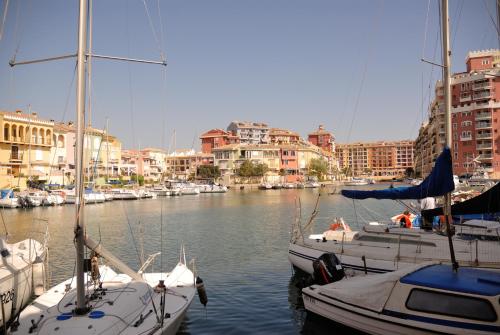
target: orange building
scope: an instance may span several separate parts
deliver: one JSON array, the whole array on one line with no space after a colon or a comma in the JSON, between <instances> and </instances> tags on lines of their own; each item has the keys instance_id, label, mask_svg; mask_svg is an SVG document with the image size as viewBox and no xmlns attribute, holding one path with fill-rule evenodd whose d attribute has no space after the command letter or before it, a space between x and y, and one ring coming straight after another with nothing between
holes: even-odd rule
<instances>
[{"instance_id":1,"label":"orange building","mask_svg":"<svg viewBox=\"0 0 500 335\"><path fill-rule=\"evenodd\" d=\"M202 153L208 153L208 154L212 153L213 149L230 144L239 143L239 137L231 133L231 132L220 129L213 129L204 133L200 136L201 142L201 147Z\"/></svg>"},{"instance_id":2,"label":"orange building","mask_svg":"<svg viewBox=\"0 0 500 335\"><path fill-rule=\"evenodd\" d=\"M314 145L318 146L319 147L328 152L333 152L334 150L334 143L335 139L332 133L329 132L325 130L323 125L320 125L317 131L308 134L308 141Z\"/></svg>"}]
</instances>

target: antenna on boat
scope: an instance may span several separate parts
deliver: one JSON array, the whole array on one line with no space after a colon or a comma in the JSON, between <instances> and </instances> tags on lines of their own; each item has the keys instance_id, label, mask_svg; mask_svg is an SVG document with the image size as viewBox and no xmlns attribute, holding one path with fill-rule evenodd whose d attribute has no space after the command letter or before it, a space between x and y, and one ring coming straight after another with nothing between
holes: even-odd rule
<instances>
[{"instance_id":1,"label":"antenna on boat","mask_svg":"<svg viewBox=\"0 0 500 335\"><path fill-rule=\"evenodd\" d=\"M450 59L451 53L449 49L449 29L448 6L448 0L442 0L442 25L443 73L444 102L445 112L445 145L451 149L452 144L451 117L451 88L450 84L451 80L450 75L451 63ZM450 221L451 211L451 192L447 192L444 197L445 201L444 208L444 213L446 226L446 230L450 251L452 267L454 271L458 271L458 264L455 257L453 243L451 237Z\"/></svg>"}]
</instances>

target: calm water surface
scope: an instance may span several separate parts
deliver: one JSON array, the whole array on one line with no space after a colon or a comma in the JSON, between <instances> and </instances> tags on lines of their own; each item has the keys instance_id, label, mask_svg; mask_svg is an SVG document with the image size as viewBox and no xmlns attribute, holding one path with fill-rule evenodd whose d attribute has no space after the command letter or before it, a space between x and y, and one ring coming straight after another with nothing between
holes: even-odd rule
<instances>
[{"instance_id":1,"label":"calm water surface","mask_svg":"<svg viewBox=\"0 0 500 335\"><path fill-rule=\"evenodd\" d=\"M300 200L303 223L308 218L320 193L320 212L316 220L315 231L322 232L327 228L331 219L340 215L353 227L359 226L362 222L380 220L397 213L402 209L391 202L370 200L354 203L338 195L330 195L332 188L319 189L287 190L233 190L225 194L211 194L130 201L118 201L87 206L85 210L86 223L89 234L133 268L137 270L141 253L147 255L163 250L152 270L157 271L162 263L165 272L176 264L182 244L186 246L187 259L196 259L197 272L204 280L209 300L206 309L195 299L180 330L180 334L344 334L353 332L326 320L306 313L296 284L300 280L294 276L287 257L290 226L297 212L296 205ZM74 206L62 206L24 210L6 210L2 211L12 242L26 237L30 231L42 231L45 223L39 219L48 220L50 235L50 263L51 283L55 284L73 275L74 263L73 230Z\"/></svg>"}]
</instances>

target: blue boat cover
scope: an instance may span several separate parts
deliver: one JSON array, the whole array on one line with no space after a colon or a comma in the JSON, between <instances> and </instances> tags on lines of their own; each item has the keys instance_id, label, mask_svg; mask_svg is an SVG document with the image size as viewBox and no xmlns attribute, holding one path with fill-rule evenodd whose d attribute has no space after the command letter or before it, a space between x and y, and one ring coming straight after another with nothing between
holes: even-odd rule
<instances>
[{"instance_id":1,"label":"blue boat cover","mask_svg":"<svg viewBox=\"0 0 500 335\"><path fill-rule=\"evenodd\" d=\"M500 294L500 272L484 270L475 268L468 268L462 267L458 269L458 273L453 271L451 265L434 265L422 268L401 278L400 281L401 283L450 291L489 296L495 296Z\"/></svg>"},{"instance_id":2,"label":"blue boat cover","mask_svg":"<svg viewBox=\"0 0 500 335\"><path fill-rule=\"evenodd\" d=\"M420 199L428 197L442 196L443 195L454 190L454 185L452 167L452 163L450 149L446 147L437 159L434 167L430 174L420 185L409 187L404 187L392 188L381 190L372 190L368 191L356 190L342 190L341 194L346 197L356 199L365 199L369 198L382 199Z\"/></svg>"}]
</instances>

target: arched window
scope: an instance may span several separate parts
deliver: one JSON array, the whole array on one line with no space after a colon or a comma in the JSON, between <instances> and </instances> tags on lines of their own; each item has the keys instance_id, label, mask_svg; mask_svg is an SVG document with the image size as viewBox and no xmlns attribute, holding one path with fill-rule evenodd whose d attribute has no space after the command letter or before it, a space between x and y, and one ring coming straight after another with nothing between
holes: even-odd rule
<instances>
[{"instance_id":1,"label":"arched window","mask_svg":"<svg viewBox=\"0 0 500 335\"><path fill-rule=\"evenodd\" d=\"M7 141L9 140L10 132L10 124L6 123L4 126L4 140Z\"/></svg>"},{"instance_id":2,"label":"arched window","mask_svg":"<svg viewBox=\"0 0 500 335\"><path fill-rule=\"evenodd\" d=\"M39 131L39 144L46 144L45 141L45 130L42 128L40 128Z\"/></svg>"},{"instance_id":3,"label":"arched window","mask_svg":"<svg viewBox=\"0 0 500 335\"><path fill-rule=\"evenodd\" d=\"M17 125L13 124L15 125L12 125L11 132L11 136L13 141L18 141L17 134Z\"/></svg>"},{"instance_id":4,"label":"arched window","mask_svg":"<svg viewBox=\"0 0 500 335\"><path fill-rule=\"evenodd\" d=\"M19 135L18 134L20 142L24 142L25 140L25 130L23 126L19 126L19 127L18 131Z\"/></svg>"},{"instance_id":5,"label":"arched window","mask_svg":"<svg viewBox=\"0 0 500 335\"><path fill-rule=\"evenodd\" d=\"M64 148L65 146L65 139L63 135L59 135L58 138L57 143L57 147L60 148Z\"/></svg>"},{"instance_id":6,"label":"arched window","mask_svg":"<svg viewBox=\"0 0 500 335\"><path fill-rule=\"evenodd\" d=\"M50 130L46 130L46 141L48 141L44 144L51 145L52 135L51 137L51 132Z\"/></svg>"},{"instance_id":7,"label":"arched window","mask_svg":"<svg viewBox=\"0 0 500 335\"><path fill-rule=\"evenodd\" d=\"M33 128L31 132L32 134L32 138L31 143L36 144L38 143L38 132L37 128Z\"/></svg>"}]
</instances>

